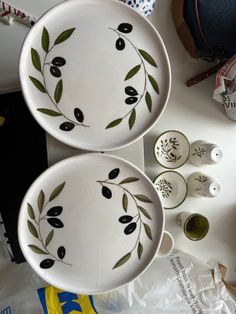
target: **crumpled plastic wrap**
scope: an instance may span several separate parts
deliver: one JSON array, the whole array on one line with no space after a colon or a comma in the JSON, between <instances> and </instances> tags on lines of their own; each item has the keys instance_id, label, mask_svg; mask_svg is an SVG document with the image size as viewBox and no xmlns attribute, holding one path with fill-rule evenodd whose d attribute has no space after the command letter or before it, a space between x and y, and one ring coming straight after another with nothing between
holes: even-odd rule
<instances>
[{"instance_id":1,"label":"crumpled plastic wrap","mask_svg":"<svg viewBox=\"0 0 236 314\"><path fill-rule=\"evenodd\" d=\"M175 314L179 313L188 314L212 313L217 314L231 314L236 312L236 302L226 288L221 278L221 274L217 262L213 260L207 265L189 254L176 251L167 258L156 258L152 264L144 274L136 280L128 285L116 291L114 291L106 295L96 296L94 298L95 305L99 313L108 314L114 313L125 314Z\"/></svg>"},{"instance_id":2,"label":"crumpled plastic wrap","mask_svg":"<svg viewBox=\"0 0 236 314\"><path fill-rule=\"evenodd\" d=\"M86 314L113 314L117 313L122 314L192 314L208 313L221 314L232 314L236 312L236 302L231 294L230 294L222 280L220 270L217 262L213 260L206 264L194 257L181 251L174 251L168 258L156 258L147 270L139 278L127 285L119 289L106 294L93 296L93 302L88 303L84 296L78 296L71 298L71 294L66 293L69 299L68 304L72 309L76 302L81 305L81 313ZM63 308L58 313L58 308L65 306L65 302L59 303L57 289L54 291L52 287L39 290L45 290L49 289L53 293L48 294L43 308L42 300L39 299L38 288L47 286L31 269L27 263L19 265L13 264L8 259L0 260L0 313L25 314L35 314L46 313L50 314L63 313Z\"/></svg>"},{"instance_id":3,"label":"crumpled plastic wrap","mask_svg":"<svg viewBox=\"0 0 236 314\"><path fill-rule=\"evenodd\" d=\"M220 69L217 73L216 77L215 88L213 94L213 98L224 106L226 116L232 120L236 120L236 54L228 60Z\"/></svg>"}]
</instances>

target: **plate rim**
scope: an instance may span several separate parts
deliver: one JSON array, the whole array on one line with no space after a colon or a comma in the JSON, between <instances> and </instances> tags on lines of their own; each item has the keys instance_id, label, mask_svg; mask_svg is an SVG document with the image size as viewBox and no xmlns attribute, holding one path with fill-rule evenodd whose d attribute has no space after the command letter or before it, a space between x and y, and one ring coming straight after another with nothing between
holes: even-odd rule
<instances>
[{"instance_id":1,"label":"plate rim","mask_svg":"<svg viewBox=\"0 0 236 314\"><path fill-rule=\"evenodd\" d=\"M33 117L42 128L52 136L60 142L68 145L75 148L80 149L88 150L93 152L100 151L112 151L126 147L134 143L145 136L153 127L158 121L161 117L166 108L170 96L172 84L172 75L170 61L165 44L160 34L151 22L151 21L139 13L133 8L127 4L121 1L117 0L88 0L91 2L100 2L106 5L105 3L122 6L126 10L131 10L134 14L142 19L153 31L158 39L163 51L163 55L165 59L166 63L167 73L168 79L166 91L166 97L162 105L160 112L156 118L150 123L148 128L142 132L136 137L134 139L123 141L124 143L116 146L109 144L110 147L85 147L84 145L72 143L70 139L64 141L62 137L54 130L48 130L42 126L33 110L27 100L27 96L23 86L24 77L23 72L23 53L27 45L28 39L34 31L35 26L32 27L24 39L21 49L19 60L19 67L18 65L19 73L20 85L23 96L26 104ZM67 0L66 2L62 2L53 6L46 11L37 21L35 25L43 20L46 15L57 7L64 6L70 3L78 3L78 0Z\"/></svg>"},{"instance_id":2,"label":"plate rim","mask_svg":"<svg viewBox=\"0 0 236 314\"><path fill-rule=\"evenodd\" d=\"M88 156L99 157L104 156L110 159L116 160L127 165L127 166L132 168L139 173L141 177L146 179L150 184L153 188L153 191L156 195L159 200L160 204L160 218L162 218L161 225L161 234L158 245L153 247L153 255L150 260L145 267L143 267L142 271L137 274L125 283L112 288L100 291L94 291L90 290L86 292L86 289L83 289L83 292L76 290L76 291L68 289L68 287L63 286L63 283L56 286L57 288L71 292L83 295L87 295L89 294L93 295L97 295L111 292L120 288L132 282L141 276L149 267L157 256L157 253L160 247L165 228L165 216L164 207L162 203L161 199L153 183L149 177L140 169L137 166L123 158L104 153L94 152L91 152L82 154L68 157L54 164L50 167L45 170L32 182L30 186L27 190L22 200L21 204L19 208L19 212L17 224L17 232L19 244L23 254L27 262L35 273L41 278L48 283L53 286L56 284L49 278L48 280L48 274L44 275L43 271L39 274L35 269L33 265L28 261L27 256L24 249L25 245L22 241L20 233L21 233L20 225L22 224L23 219L25 215L24 213L25 211L24 206L27 202L28 196L32 189L34 190L38 183L48 172L54 171L54 169L59 168L65 164L72 162L73 160L77 160L81 158L85 158Z\"/></svg>"}]
</instances>

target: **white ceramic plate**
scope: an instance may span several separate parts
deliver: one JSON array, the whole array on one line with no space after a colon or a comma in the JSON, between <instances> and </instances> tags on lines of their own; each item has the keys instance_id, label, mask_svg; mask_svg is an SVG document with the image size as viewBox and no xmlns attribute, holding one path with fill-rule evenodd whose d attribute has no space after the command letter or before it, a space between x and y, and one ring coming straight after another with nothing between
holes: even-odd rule
<instances>
[{"instance_id":1,"label":"white ceramic plate","mask_svg":"<svg viewBox=\"0 0 236 314\"><path fill-rule=\"evenodd\" d=\"M11 25L6 25L0 18L0 39L1 37L0 52L0 93L4 93L9 92L20 89L19 70L19 59L22 45L27 34L30 29L29 27L23 24L18 21L12 21ZM42 1L22 0L6 0L7 4L26 14L38 19L46 10L62 1L58 0L46 0Z\"/></svg>"},{"instance_id":2,"label":"white ceramic plate","mask_svg":"<svg viewBox=\"0 0 236 314\"><path fill-rule=\"evenodd\" d=\"M57 139L71 146L88 150L101 151L106 151L123 147L135 141L146 133L154 124L161 115L167 102L170 90L170 68L167 54L163 43L158 33L151 23L129 6L121 2L113 0L84 0L76 1L72 0L60 4L47 12L35 25L29 33L23 46L20 61L20 76L23 93L30 110L35 118L44 129Z\"/></svg>"},{"instance_id":3,"label":"white ceramic plate","mask_svg":"<svg viewBox=\"0 0 236 314\"><path fill-rule=\"evenodd\" d=\"M158 175L154 181L154 185L157 190L162 201L163 207L166 209L172 209L177 207L181 205L184 201L187 195L188 190L187 187L187 183L183 176L179 173L175 171L165 171Z\"/></svg>"},{"instance_id":4,"label":"white ceramic plate","mask_svg":"<svg viewBox=\"0 0 236 314\"><path fill-rule=\"evenodd\" d=\"M157 139L154 145L154 154L157 161L160 165L168 169L175 169L180 167L186 163L189 157L190 151L190 145L188 140L186 136L182 133L178 131L174 130L169 130L162 133Z\"/></svg>"},{"instance_id":5,"label":"white ceramic plate","mask_svg":"<svg viewBox=\"0 0 236 314\"><path fill-rule=\"evenodd\" d=\"M39 276L52 285L64 290L84 294L94 294L106 292L126 284L142 273L152 261L159 248L164 228L164 218L163 209L158 194L150 180L137 168L123 159L105 154L90 153L66 159L56 164L44 172L31 186L25 196L20 211L18 225L19 244L26 259Z\"/></svg>"}]
</instances>

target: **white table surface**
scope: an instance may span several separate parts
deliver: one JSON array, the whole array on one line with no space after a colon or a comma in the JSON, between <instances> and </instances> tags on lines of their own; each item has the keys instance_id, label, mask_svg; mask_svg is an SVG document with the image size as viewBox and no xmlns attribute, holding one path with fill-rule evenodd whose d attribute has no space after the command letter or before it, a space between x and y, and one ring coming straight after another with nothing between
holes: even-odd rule
<instances>
[{"instance_id":1,"label":"white table surface","mask_svg":"<svg viewBox=\"0 0 236 314\"><path fill-rule=\"evenodd\" d=\"M168 129L175 129L184 133L191 143L200 139L217 144L223 151L224 156L217 165L209 165L199 168L192 165L188 162L177 170L187 179L190 174L199 170L219 179L222 185L221 194L214 198L196 198L188 196L183 204L174 210L165 210L166 218L166 229L174 236L176 248L185 251L206 262L212 258L225 265L228 270L226 279L230 282L236 282L236 243L235 239L236 231L236 139L236 122L230 120L225 116L223 106L212 99L215 80L215 75L191 87L185 87L185 81L211 67L210 63L191 58L184 48L176 32L171 13L171 0L158 0L156 9L149 18L160 34L165 44L170 60L172 72L172 87L170 97L166 108L160 119L144 138L145 168L146 173L152 181L157 174L165 170L155 160L153 153L153 147L155 140L159 134ZM176 222L176 215L182 211L191 211L200 213L208 217L210 224L209 234L203 240L194 242L186 238Z\"/></svg>"},{"instance_id":2,"label":"white table surface","mask_svg":"<svg viewBox=\"0 0 236 314\"><path fill-rule=\"evenodd\" d=\"M72 156L80 154L89 153L89 151L81 150L71 147L58 141L48 134L46 134L47 148L48 165L50 166L63 159ZM132 144L125 147L124 148L111 151L105 153L119 157L125 159L137 167L144 172L144 150L143 139L141 139Z\"/></svg>"}]
</instances>

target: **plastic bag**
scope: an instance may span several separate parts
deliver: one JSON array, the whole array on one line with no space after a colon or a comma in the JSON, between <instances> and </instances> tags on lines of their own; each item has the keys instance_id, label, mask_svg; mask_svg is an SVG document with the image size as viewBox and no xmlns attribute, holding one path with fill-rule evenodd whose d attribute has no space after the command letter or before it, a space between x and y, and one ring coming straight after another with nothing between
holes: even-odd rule
<instances>
[{"instance_id":1,"label":"plastic bag","mask_svg":"<svg viewBox=\"0 0 236 314\"><path fill-rule=\"evenodd\" d=\"M175 251L167 258L156 259L144 274L136 280L127 286L106 295L99 296L95 296L94 300L98 313L107 314L117 313L122 314L158 314L175 314L179 313L190 314L211 313L218 314L231 314L236 312L236 302L230 294L221 279L220 271L216 261L212 261L207 265L189 254Z\"/></svg>"},{"instance_id":2,"label":"plastic bag","mask_svg":"<svg viewBox=\"0 0 236 314\"><path fill-rule=\"evenodd\" d=\"M5 260L0 259L0 313L5 314L9 313L14 314L41 314L45 313L50 314L62 313L105 314L113 314L117 313L122 314L175 314L179 313L186 314L214 313L219 314L231 314L236 312L236 302L227 289L221 278L221 274L218 265L216 261L212 261L207 265L187 253L174 251L168 258L156 258L149 268L138 279L123 287L108 294L92 296L81 296L60 290L51 286L47 287L46 283L41 280L31 269L27 263L17 265Z\"/></svg>"},{"instance_id":3,"label":"plastic bag","mask_svg":"<svg viewBox=\"0 0 236 314\"><path fill-rule=\"evenodd\" d=\"M215 88L213 94L213 98L224 106L226 116L232 120L236 121L236 54L231 58L221 67L217 73L215 83Z\"/></svg>"}]
</instances>

